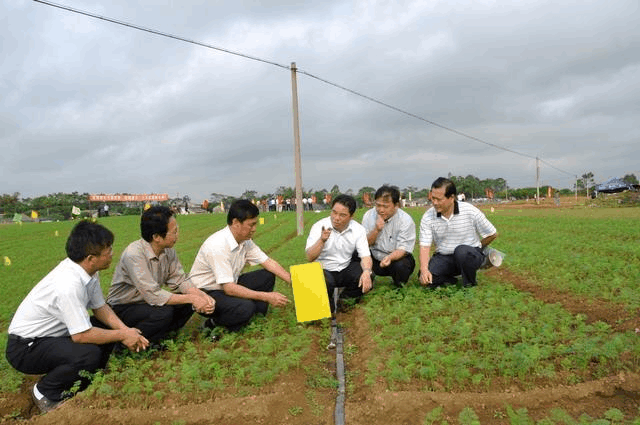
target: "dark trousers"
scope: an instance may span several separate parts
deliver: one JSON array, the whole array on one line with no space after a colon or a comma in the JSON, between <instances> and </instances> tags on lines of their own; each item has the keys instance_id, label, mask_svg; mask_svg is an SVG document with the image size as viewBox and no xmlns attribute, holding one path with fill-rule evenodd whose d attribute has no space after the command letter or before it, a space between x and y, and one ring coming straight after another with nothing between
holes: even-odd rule
<instances>
[{"instance_id":1,"label":"dark trousers","mask_svg":"<svg viewBox=\"0 0 640 425\"><path fill-rule=\"evenodd\" d=\"M80 381L79 391L83 390L91 383L88 378L80 376L80 370L92 373L105 367L114 345L113 343L101 345L74 343L70 336L58 337L22 338L9 334L6 350L6 357L8 361L14 368L22 373L36 375L44 374L37 384L38 389L48 400L59 401L72 395L69 391L74 385L76 381ZM106 326L91 316L92 325L97 327L106 328Z\"/></svg>"},{"instance_id":2,"label":"dark trousers","mask_svg":"<svg viewBox=\"0 0 640 425\"><path fill-rule=\"evenodd\" d=\"M391 262L388 267L380 268L380 261L372 257L373 266L372 269L375 275L382 276L391 276L395 285L401 287L408 282L410 276L413 272L416 264L413 255L410 253L406 253L401 259Z\"/></svg>"},{"instance_id":3,"label":"dark trousers","mask_svg":"<svg viewBox=\"0 0 640 425\"><path fill-rule=\"evenodd\" d=\"M344 288L344 289L341 295L342 298L350 298L360 300L363 295L362 289L359 285L359 281L363 271L358 257L355 254L352 260L347 267L340 271L331 271L323 270L325 280L330 303L331 313L335 312L335 306L333 296L335 288Z\"/></svg>"},{"instance_id":4,"label":"dark trousers","mask_svg":"<svg viewBox=\"0 0 640 425\"><path fill-rule=\"evenodd\" d=\"M454 251L453 255L445 255L437 253L432 256L428 266L433 278L432 285L439 286L456 282L456 276L462 275L462 284L466 287L477 285L476 277L476 273L484 261L485 256L482 249L465 245L459 245Z\"/></svg>"},{"instance_id":5,"label":"dark trousers","mask_svg":"<svg viewBox=\"0 0 640 425\"><path fill-rule=\"evenodd\" d=\"M137 304L124 304L111 306L113 310L122 321L129 327L133 327L139 329L144 337L148 339L150 343L157 343L166 337L170 332L177 331L185 325L193 313L192 304L185 304L154 306L144 303Z\"/></svg>"},{"instance_id":6,"label":"dark trousers","mask_svg":"<svg viewBox=\"0 0 640 425\"><path fill-rule=\"evenodd\" d=\"M266 315L268 308L268 303L261 301L254 300L235 297L225 294L223 290L204 291L216 300L216 304L214 312L210 315L203 315L203 316L212 318L217 325L221 325L232 331L237 331L248 324L254 315L258 313ZM264 292L272 292L275 285L275 275L267 270L262 269L243 274L238 279L238 284L255 291Z\"/></svg>"}]
</instances>

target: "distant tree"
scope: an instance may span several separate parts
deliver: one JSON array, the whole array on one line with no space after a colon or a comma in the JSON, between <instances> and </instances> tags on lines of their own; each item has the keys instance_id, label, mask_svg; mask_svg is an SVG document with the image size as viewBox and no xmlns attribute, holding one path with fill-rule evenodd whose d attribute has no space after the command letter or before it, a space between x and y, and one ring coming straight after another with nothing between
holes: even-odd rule
<instances>
[{"instance_id":1,"label":"distant tree","mask_svg":"<svg viewBox=\"0 0 640 425\"><path fill-rule=\"evenodd\" d=\"M12 194L4 194L0 195L0 214L14 214L19 206L19 202L20 194L19 192L15 192Z\"/></svg>"},{"instance_id":2,"label":"distant tree","mask_svg":"<svg viewBox=\"0 0 640 425\"><path fill-rule=\"evenodd\" d=\"M361 187L358 191L358 193L354 196L359 206L363 206L364 204L364 195L365 193L369 193L370 197L370 199L373 203L373 196L375 192L375 188L368 186L364 186L366 187Z\"/></svg>"},{"instance_id":3,"label":"distant tree","mask_svg":"<svg viewBox=\"0 0 640 425\"><path fill-rule=\"evenodd\" d=\"M282 195L285 199L290 199L295 197L295 189L291 187L280 186L276 191L277 196L278 195Z\"/></svg>"},{"instance_id":4,"label":"distant tree","mask_svg":"<svg viewBox=\"0 0 640 425\"><path fill-rule=\"evenodd\" d=\"M223 194L217 193L211 193L209 199L210 202L213 203L218 203L228 196Z\"/></svg>"},{"instance_id":5,"label":"distant tree","mask_svg":"<svg viewBox=\"0 0 640 425\"><path fill-rule=\"evenodd\" d=\"M594 175L592 172L588 172L584 174L583 174L580 179L577 180L577 190L580 191L585 192L582 194L586 194L586 190L591 189L595 186Z\"/></svg>"},{"instance_id":6,"label":"distant tree","mask_svg":"<svg viewBox=\"0 0 640 425\"><path fill-rule=\"evenodd\" d=\"M334 196L340 194L340 190L338 185L336 184L331 188L330 193Z\"/></svg>"},{"instance_id":7,"label":"distant tree","mask_svg":"<svg viewBox=\"0 0 640 425\"><path fill-rule=\"evenodd\" d=\"M402 197L408 200L409 198L409 193L411 193L411 197L414 198L416 197L416 192L418 192L418 188L415 186L408 186L403 189L402 189L401 193Z\"/></svg>"},{"instance_id":8,"label":"distant tree","mask_svg":"<svg viewBox=\"0 0 640 425\"><path fill-rule=\"evenodd\" d=\"M633 174L626 174L622 179L624 182L637 185L639 182L635 175Z\"/></svg>"},{"instance_id":9,"label":"distant tree","mask_svg":"<svg viewBox=\"0 0 640 425\"><path fill-rule=\"evenodd\" d=\"M257 196L257 191L253 190L247 190L249 189L245 190L240 197L244 199L254 200Z\"/></svg>"}]
</instances>

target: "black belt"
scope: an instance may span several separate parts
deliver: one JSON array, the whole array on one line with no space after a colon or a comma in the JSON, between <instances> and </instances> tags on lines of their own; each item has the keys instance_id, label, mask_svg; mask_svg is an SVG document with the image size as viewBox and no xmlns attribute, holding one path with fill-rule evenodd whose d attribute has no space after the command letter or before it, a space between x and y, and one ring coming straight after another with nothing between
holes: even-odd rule
<instances>
[{"instance_id":1,"label":"black belt","mask_svg":"<svg viewBox=\"0 0 640 425\"><path fill-rule=\"evenodd\" d=\"M17 335L11 334L8 335L8 340L12 340L20 343L27 344L28 344L34 341L36 339L34 338L25 338Z\"/></svg>"}]
</instances>

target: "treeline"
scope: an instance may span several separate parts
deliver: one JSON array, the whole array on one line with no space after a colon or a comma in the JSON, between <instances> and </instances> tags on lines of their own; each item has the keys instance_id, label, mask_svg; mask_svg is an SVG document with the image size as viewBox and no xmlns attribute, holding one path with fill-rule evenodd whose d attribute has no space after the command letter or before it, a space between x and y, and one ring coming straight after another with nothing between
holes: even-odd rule
<instances>
[{"instance_id":1,"label":"treeline","mask_svg":"<svg viewBox=\"0 0 640 425\"><path fill-rule=\"evenodd\" d=\"M89 202L89 194L74 192L69 194L61 192L33 198L22 198L18 192L11 194L0 194L0 214L6 218L12 216L16 213L30 215L32 211L37 211L40 218L56 220L63 220L71 218L73 206L81 210L81 215L88 215L96 212L104 203ZM509 188L506 180L502 178L492 179L480 179L472 175L466 177L449 175L448 177L455 183L459 193L463 193L467 200L482 198L486 197L487 190L491 190L495 200L518 200L536 198L537 188ZM220 193L212 193L208 199L209 205L208 209L212 210L221 204L228 206L234 199L243 198L261 201L281 196L285 199L295 199L295 188L280 186L272 193L261 194L253 190L247 190L238 196L225 195ZM376 188L369 186L360 187L357 191L350 188L343 191L336 183L330 190L324 189L317 189L302 190L305 198L316 197L318 204L322 205L326 194L330 194L332 198L341 193L345 193L355 197L360 207L364 206L365 192L373 198ZM142 203L131 203L107 202L110 214L137 215L141 213L143 207ZM430 186L421 188L414 186L408 186L400 189L403 199L419 202L427 202ZM181 198L172 199L161 204L180 207L190 203L190 198L186 196ZM549 186L541 186L539 192L541 197L547 196ZM570 195L574 192L570 189L560 189L560 195Z\"/></svg>"},{"instance_id":2,"label":"treeline","mask_svg":"<svg viewBox=\"0 0 640 425\"><path fill-rule=\"evenodd\" d=\"M89 194L74 192L70 194L61 192L33 198L21 198L18 192L11 194L4 194L0 195L0 216L4 215L5 218L10 218L16 214L23 214L30 216L32 211L36 211L39 219L62 220L69 220L72 216L72 210L74 206L79 209L81 217L91 216L97 212L100 207L105 204L101 202L89 202ZM143 206L141 203L131 203L107 202L110 214L133 215L137 215L141 214Z\"/></svg>"}]
</instances>

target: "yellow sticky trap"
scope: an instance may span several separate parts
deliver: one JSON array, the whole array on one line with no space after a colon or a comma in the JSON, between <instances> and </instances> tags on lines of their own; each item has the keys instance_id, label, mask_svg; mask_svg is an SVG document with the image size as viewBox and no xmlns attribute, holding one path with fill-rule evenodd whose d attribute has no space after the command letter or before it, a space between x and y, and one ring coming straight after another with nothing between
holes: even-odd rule
<instances>
[{"instance_id":1,"label":"yellow sticky trap","mask_svg":"<svg viewBox=\"0 0 640 425\"><path fill-rule=\"evenodd\" d=\"M5 266L9 266L11 265L11 261L9 257L5 256L4 257L4 264Z\"/></svg>"},{"instance_id":2,"label":"yellow sticky trap","mask_svg":"<svg viewBox=\"0 0 640 425\"><path fill-rule=\"evenodd\" d=\"M259 223L260 225L264 225L265 221L263 217L260 217L259 219Z\"/></svg>"},{"instance_id":3,"label":"yellow sticky trap","mask_svg":"<svg viewBox=\"0 0 640 425\"><path fill-rule=\"evenodd\" d=\"M295 265L290 267L296 315L298 322L312 321L332 316L331 315L326 285L322 268L319 262L314 262L305 264Z\"/></svg>"}]
</instances>

